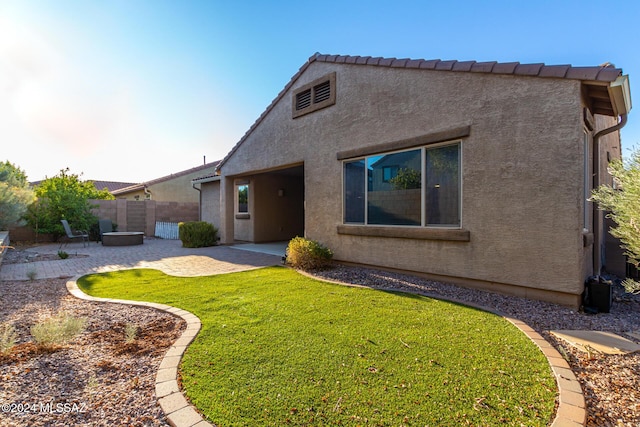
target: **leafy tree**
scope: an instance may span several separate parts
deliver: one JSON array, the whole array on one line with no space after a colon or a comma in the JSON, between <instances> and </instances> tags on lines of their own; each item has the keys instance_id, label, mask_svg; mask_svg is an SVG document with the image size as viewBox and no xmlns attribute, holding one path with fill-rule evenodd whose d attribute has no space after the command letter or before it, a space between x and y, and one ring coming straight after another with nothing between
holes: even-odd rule
<instances>
[{"instance_id":1,"label":"leafy tree","mask_svg":"<svg viewBox=\"0 0 640 427\"><path fill-rule=\"evenodd\" d=\"M52 233L57 236L64 235L64 230L60 220L65 218L73 228L87 230L98 220L91 212L92 206L88 200L95 199L115 199L106 189L98 191L92 181L82 181L79 175L71 174L67 168L61 170L57 176L43 180L35 189L35 194L38 198L36 202L30 206L26 218L29 225L39 233Z\"/></svg>"},{"instance_id":2,"label":"leafy tree","mask_svg":"<svg viewBox=\"0 0 640 427\"><path fill-rule=\"evenodd\" d=\"M0 230L6 229L10 226L18 223L27 210L28 205L32 203L34 199L33 191L30 189L26 174L19 168L8 161L0 162Z\"/></svg>"},{"instance_id":3,"label":"leafy tree","mask_svg":"<svg viewBox=\"0 0 640 427\"><path fill-rule=\"evenodd\" d=\"M416 189L421 188L421 172L414 169L408 168L400 168L397 172L396 176L390 179L391 184L393 184L394 188L399 190L406 189Z\"/></svg>"},{"instance_id":4,"label":"leafy tree","mask_svg":"<svg viewBox=\"0 0 640 427\"><path fill-rule=\"evenodd\" d=\"M619 238L628 258L628 262L637 267L640 263L640 151L635 151L627 162L617 161L610 164L610 171L616 184L615 188L608 186L601 186L593 192L592 200L598 203L600 209L610 211L608 215L617 225L610 230L613 236ZM623 283L628 292L640 293L640 283L628 279Z\"/></svg>"}]
</instances>

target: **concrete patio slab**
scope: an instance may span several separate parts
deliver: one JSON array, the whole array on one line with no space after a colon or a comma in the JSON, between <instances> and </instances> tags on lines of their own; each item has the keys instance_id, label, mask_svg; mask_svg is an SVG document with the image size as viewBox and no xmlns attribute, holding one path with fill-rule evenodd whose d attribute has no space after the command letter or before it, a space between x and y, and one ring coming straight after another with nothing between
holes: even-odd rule
<instances>
[{"instance_id":1,"label":"concrete patio slab","mask_svg":"<svg viewBox=\"0 0 640 427\"><path fill-rule=\"evenodd\" d=\"M607 354L626 354L640 351L640 345L619 335L608 332L600 331L572 330L560 330L556 331L549 331L555 336L567 342L577 348L583 351L591 351L591 349Z\"/></svg>"}]
</instances>

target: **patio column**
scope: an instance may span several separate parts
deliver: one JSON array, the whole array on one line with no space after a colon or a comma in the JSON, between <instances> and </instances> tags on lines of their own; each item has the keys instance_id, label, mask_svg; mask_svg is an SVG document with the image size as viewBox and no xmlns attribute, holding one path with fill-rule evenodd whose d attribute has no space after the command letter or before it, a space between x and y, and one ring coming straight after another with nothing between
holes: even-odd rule
<instances>
[{"instance_id":1,"label":"patio column","mask_svg":"<svg viewBox=\"0 0 640 427\"><path fill-rule=\"evenodd\" d=\"M220 224L219 231L221 244L233 244L234 240L234 182L233 178L229 178L222 176L220 183Z\"/></svg>"}]
</instances>

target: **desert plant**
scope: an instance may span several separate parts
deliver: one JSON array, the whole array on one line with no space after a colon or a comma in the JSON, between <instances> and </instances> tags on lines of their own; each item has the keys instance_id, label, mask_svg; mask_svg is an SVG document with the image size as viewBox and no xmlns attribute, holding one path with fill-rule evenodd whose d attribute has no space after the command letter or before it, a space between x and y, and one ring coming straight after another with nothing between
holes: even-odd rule
<instances>
[{"instance_id":1,"label":"desert plant","mask_svg":"<svg viewBox=\"0 0 640 427\"><path fill-rule=\"evenodd\" d=\"M0 162L0 230L6 229L11 225L19 223L23 215L27 210L28 205L32 203L35 199L34 193L31 189L25 173L18 167L8 161Z\"/></svg>"},{"instance_id":2,"label":"desert plant","mask_svg":"<svg viewBox=\"0 0 640 427\"><path fill-rule=\"evenodd\" d=\"M2 323L4 324L0 324L0 354L5 354L16 344L17 340L17 336L15 328L13 325L6 323L7 324Z\"/></svg>"},{"instance_id":3,"label":"desert plant","mask_svg":"<svg viewBox=\"0 0 640 427\"><path fill-rule=\"evenodd\" d=\"M182 242L182 246L188 248L192 248L212 246L216 245L217 241L217 237L218 229L211 224L203 221L193 221L191 222L181 222L178 224L179 238Z\"/></svg>"},{"instance_id":4,"label":"desert plant","mask_svg":"<svg viewBox=\"0 0 640 427\"><path fill-rule=\"evenodd\" d=\"M616 226L610 229L610 234L621 241L628 262L636 267L640 267L640 149L636 149L626 163L618 160L610 163L609 170L616 184L615 186L603 185L593 191L591 200L598 203L599 208L608 212L607 216L615 222ZM628 293L640 293L640 283L628 278L623 283Z\"/></svg>"},{"instance_id":5,"label":"desert plant","mask_svg":"<svg viewBox=\"0 0 640 427\"><path fill-rule=\"evenodd\" d=\"M288 244L286 255L286 262L293 267L304 270L312 270L325 268L330 264L333 254L331 250L317 241L312 240L301 237L295 237Z\"/></svg>"},{"instance_id":6,"label":"desert plant","mask_svg":"<svg viewBox=\"0 0 640 427\"><path fill-rule=\"evenodd\" d=\"M138 328L135 324L129 323L128 322L125 326L125 342L128 344L133 343L135 340L138 332Z\"/></svg>"},{"instance_id":7,"label":"desert plant","mask_svg":"<svg viewBox=\"0 0 640 427\"><path fill-rule=\"evenodd\" d=\"M27 271L26 276L27 274L27 278L31 281L35 280L37 277L37 271L34 269L30 269L32 270Z\"/></svg>"},{"instance_id":8,"label":"desert plant","mask_svg":"<svg viewBox=\"0 0 640 427\"><path fill-rule=\"evenodd\" d=\"M58 253L57 253L60 259L66 259L70 256L69 255L67 252L60 250L59 249Z\"/></svg>"},{"instance_id":9,"label":"desert plant","mask_svg":"<svg viewBox=\"0 0 640 427\"><path fill-rule=\"evenodd\" d=\"M77 335L83 331L86 325L86 319L74 317L67 314L61 314L33 325L31 328L31 333L38 345L45 347L50 347L67 343Z\"/></svg>"}]
</instances>

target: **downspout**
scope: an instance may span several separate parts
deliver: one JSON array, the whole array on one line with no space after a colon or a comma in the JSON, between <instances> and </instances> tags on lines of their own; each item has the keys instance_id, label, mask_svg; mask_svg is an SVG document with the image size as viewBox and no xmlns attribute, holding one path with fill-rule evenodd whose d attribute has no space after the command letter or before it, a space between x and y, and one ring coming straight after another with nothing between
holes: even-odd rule
<instances>
[{"instance_id":1,"label":"downspout","mask_svg":"<svg viewBox=\"0 0 640 427\"><path fill-rule=\"evenodd\" d=\"M593 203L593 234L594 238L593 247L593 275L600 275L602 268L602 251L604 228L602 221L602 213L599 209L597 203ZM606 135L619 130L625 126L627 122L627 113L620 114L620 122L613 126L599 131L593 136L593 165L593 189L597 189L601 185L600 180L600 138ZM601 226L603 229L602 234L601 232Z\"/></svg>"},{"instance_id":2,"label":"downspout","mask_svg":"<svg viewBox=\"0 0 640 427\"><path fill-rule=\"evenodd\" d=\"M197 191L199 192L199 221L202 221L202 196L201 189L195 187L196 184L192 182L192 188Z\"/></svg>"}]
</instances>

